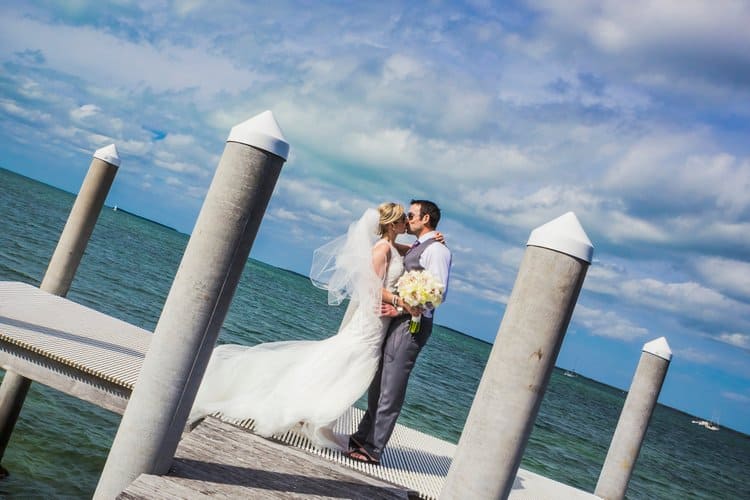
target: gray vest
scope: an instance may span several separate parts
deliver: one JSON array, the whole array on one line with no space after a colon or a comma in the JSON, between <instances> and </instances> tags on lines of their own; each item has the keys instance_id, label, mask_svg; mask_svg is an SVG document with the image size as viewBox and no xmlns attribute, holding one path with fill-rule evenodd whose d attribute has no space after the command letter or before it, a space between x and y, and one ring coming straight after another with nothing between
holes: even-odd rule
<instances>
[{"instance_id":1,"label":"gray vest","mask_svg":"<svg viewBox=\"0 0 750 500\"><path fill-rule=\"evenodd\" d=\"M419 270L424 270L420 263L420 258L422 254L427 248L428 246L437 242L435 239L429 239L419 245L408 250L404 257L404 267L406 271Z\"/></svg>"},{"instance_id":2,"label":"gray vest","mask_svg":"<svg viewBox=\"0 0 750 500\"><path fill-rule=\"evenodd\" d=\"M425 269L420 263L420 258L423 252L432 244L437 243L436 239L429 239L419 245L408 250L404 257L404 267L406 271L419 270ZM422 317L422 324L420 328L420 332L416 335L416 340L420 348L425 344L431 333L433 321L433 311L426 311Z\"/></svg>"}]
</instances>

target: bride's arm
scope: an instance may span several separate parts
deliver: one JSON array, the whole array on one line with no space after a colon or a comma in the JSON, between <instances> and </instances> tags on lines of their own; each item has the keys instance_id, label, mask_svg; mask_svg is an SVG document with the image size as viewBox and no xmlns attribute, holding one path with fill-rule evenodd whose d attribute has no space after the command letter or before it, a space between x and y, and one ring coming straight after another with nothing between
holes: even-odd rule
<instances>
[{"instance_id":1,"label":"bride's arm","mask_svg":"<svg viewBox=\"0 0 750 500\"><path fill-rule=\"evenodd\" d=\"M372 249L372 262L373 268L378 277L382 279L386 273L390 258L390 250L389 245L378 243Z\"/></svg>"},{"instance_id":2,"label":"bride's arm","mask_svg":"<svg viewBox=\"0 0 750 500\"><path fill-rule=\"evenodd\" d=\"M394 246L401 256L404 256L407 251L409 250L410 246L402 243L394 242Z\"/></svg>"},{"instance_id":3,"label":"bride's arm","mask_svg":"<svg viewBox=\"0 0 750 500\"><path fill-rule=\"evenodd\" d=\"M402 257L412 247L409 245L397 242L394 242L394 246ZM445 236L441 232L437 231L435 235L435 240L445 245Z\"/></svg>"},{"instance_id":4,"label":"bride's arm","mask_svg":"<svg viewBox=\"0 0 750 500\"><path fill-rule=\"evenodd\" d=\"M381 279L386 275L387 269L390 259L390 247L386 244L376 244L373 248L372 252L373 256L373 266L376 273ZM398 298L398 296L387 289L383 287L381 292L382 302L396 306L403 306L403 301ZM397 304L394 304L394 299L398 300Z\"/></svg>"},{"instance_id":5,"label":"bride's arm","mask_svg":"<svg viewBox=\"0 0 750 500\"><path fill-rule=\"evenodd\" d=\"M373 259L372 264L377 275L382 279L386 274L391 255L390 245L377 243L373 248L372 253ZM381 310L381 314L388 316L395 316L399 314L396 307L403 307L404 303L402 299L384 287L381 290L381 297L382 303Z\"/></svg>"}]
</instances>

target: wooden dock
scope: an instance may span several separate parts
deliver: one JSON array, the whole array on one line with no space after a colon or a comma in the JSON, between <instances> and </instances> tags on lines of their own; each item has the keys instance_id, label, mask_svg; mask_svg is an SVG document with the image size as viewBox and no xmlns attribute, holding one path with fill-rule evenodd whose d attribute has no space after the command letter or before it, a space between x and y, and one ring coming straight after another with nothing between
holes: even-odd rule
<instances>
[{"instance_id":1,"label":"wooden dock","mask_svg":"<svg viewBox=\"0 0 750 500\"><path fill-rule=\"evenodd\" d=\"M252 434L253 424L252 420L236 421L219 417L209 417L192 432L183 437L176 454L175 470L164 476L141 476L124 494L147 494L139 498L152 498L155 489L170 491L170 485L178 482L181 489L193 484L195 490L178 490L181 496L189 491L194 495L183 498L202 498L203 491L214 491L220 496L251 498L265 481L275 479L256 472L260 466L265 471L293 475L295 481L305 481L297 469L290 471L282 463L294 461L301 455L310 463L310 474L305 468L305 477L309 476L312 483L303 487L301 491L291 488L283 491L265 492L259 497L278 498L317 498L317 493L302 493L302 491L316 491L316 484L321 481L318 470L321 461L359 478L373 478L381 481L383 485L401 488L413 498L437 500L457 446L397 423L390 442L383 455L379 466L354 461L337 451L316 448L300 433L293 429L270 440ZM590 500L599 498L594 495L519 468L509 499L514 500L530 500L549 499ZM334 430L337 434L348 435L354 432L364 411L351 407L337 422ZM216 464L228 465L228 475L243 474L257 478L260 483L254 483L249 479L239 484L234 480L222 478L224 469ZM232 444L228 447L212 435L216 432L227 433ZM246 470L235 469L238 454L247 455ZM359 498L355 496L338 496L332 489L327 498ZM215 474L212 478L206 475L204 466L212 469ZM267 451L256 452L245 448L251 445ZM179 465L184 458L190 467ZM251 458L257 453L265 454L257 459Z\"/></svg>"},{"instance_id":2,"label":"wooden dock","mask_svg":"<svg viewBox=\"0 0 750 500\"><path fill-rule=\"evenodd\" d=\"M212 417L208 418L180 441L171 470L166 476L142 475L117 497L121 499L193 499L213 497L230 498L270 498L281 499L346 498L366 500L373 499L407 499L410 495L404 488L376 479L357 471L348 469L323 458L272 440L265 439L243 429ZM412 498L416 498L416 492L412 492Z\"/></svg>"},{"instance_id":3,"label":"wooden dock","mask_svg":"<svg viewBox=\"0 0 750 500\"><path fill-rule=\"evenodd\" d=\"M335 451L314 449L298 432L290 431L274 440L266 440L251 433L252 421L224 422L210 417L180 441L173 470L166 476L141 475L123 494L122 498L198 498L208 496L285 498L402 498L409 492L423 499L437 499L450 466L456 445L398 424L379 466L356 462ZM118 413L123 413L150 342L151 333L66 299L49 294L29 285L15 282L0 282L0 368L10 369L30 379ZM547 498L566 499L594 499L598 497L520 468L510 498L516 500ZM361 416L362 410L352 408L338 420L335 432L351 434Z\"/></svg>"}]
</instances>

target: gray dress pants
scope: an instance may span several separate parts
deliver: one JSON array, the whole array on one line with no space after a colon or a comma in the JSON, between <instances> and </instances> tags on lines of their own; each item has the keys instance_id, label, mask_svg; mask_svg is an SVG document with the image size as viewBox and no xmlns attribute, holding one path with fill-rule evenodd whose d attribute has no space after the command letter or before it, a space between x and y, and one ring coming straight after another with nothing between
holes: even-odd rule
<instances>
[{"instance_id":1,"label":"gray dress pants","mask_svg":"<svg viewBox=\"0 0 750 500\"><path fill-rule=\"evenodd\" d=\"M353 438L365 447L370 454L379 460L382 453L391 436L404 402L408 380L420 351L427 341L432 331L432 318L422 317L420 331L413 335L408 331L410 316L404 315L393 319L387 332L378 369L368 391L368 407Z\"/></svg>"}]
</instances>

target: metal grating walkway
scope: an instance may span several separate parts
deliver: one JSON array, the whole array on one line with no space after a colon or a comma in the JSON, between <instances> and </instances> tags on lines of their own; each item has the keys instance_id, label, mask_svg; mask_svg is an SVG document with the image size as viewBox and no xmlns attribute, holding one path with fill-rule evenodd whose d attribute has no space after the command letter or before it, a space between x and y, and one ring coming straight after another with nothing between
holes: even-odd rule
<instances>
[{"instance_id":1,"label":"metal grating walkway","mask_svg":"<svg viewBox=\"0 0 750 500\"><path fill-rule=\"evenodd\" d=\"M152 336L148 331L58 296L43 291L31 285L17 282L0 282L0 367L12 370L26 377L111 410L122 414L135 383Z\"/></svg>"},{"instance_id":2,"label":"metal grating walkway","mask_svg":"<svg viewBox=\"0 0 750 500\"><path fill-rule=\"evenodd\" d=\"M420 499L436 499L449 469L455 449L455 445L407 427L397 424L388 446L382 456L380 466L364 463L349 459L340 452L327 449L320 449L312 446L305 436L293 429L274 438L284 443L304 450L312 454L323 457L331 461L365 473L373 477L419 492ZM353 407L339 418L334 428L336 434L350 435L354 433L364 411ZM237 421L216 415L222 420L252 430L253 426L252 420Z\"/></svg>"}]
</instances>

